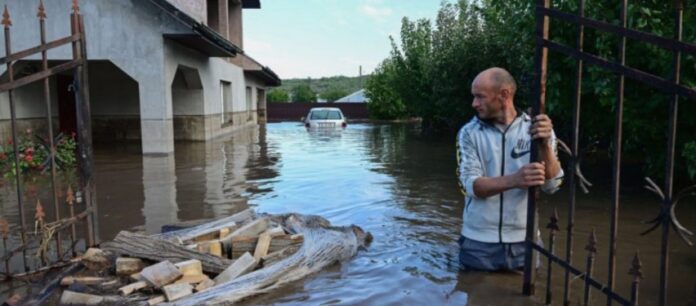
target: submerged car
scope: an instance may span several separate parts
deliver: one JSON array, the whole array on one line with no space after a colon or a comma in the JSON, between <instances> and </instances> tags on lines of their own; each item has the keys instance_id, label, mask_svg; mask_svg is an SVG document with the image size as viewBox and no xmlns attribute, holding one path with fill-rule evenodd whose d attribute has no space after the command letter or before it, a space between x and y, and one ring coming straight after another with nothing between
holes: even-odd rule
<instances>
[{"instance_id":1,"label":"submerged car","mask_svg":"<svg viewBox=\"0 0 696 306\"><path fill-rule=\"evenodd\" d=\"M304 119L304 123L307 128L333 128L340 127L344 128L348 125L345 117L339 108L327 107L322 107L320 108L312 108Z\"/></svg>"}]
</instances>

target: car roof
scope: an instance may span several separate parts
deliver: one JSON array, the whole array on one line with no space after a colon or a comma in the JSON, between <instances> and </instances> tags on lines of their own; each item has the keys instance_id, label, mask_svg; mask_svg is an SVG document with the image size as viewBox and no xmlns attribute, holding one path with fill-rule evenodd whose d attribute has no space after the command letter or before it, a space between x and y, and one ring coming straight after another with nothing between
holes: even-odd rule
<instances>
[{"instance_id":1,"label":"car roof","mask_svg":"<svg viewBox=\"0 0 696 306\"><path fill-rule=\"evenodd\" d=\"M311 108L310 111L319 110L336 110L340 111L340 109L339 108L331 107L314 107L316 108Z\"/></svg>"}]
</instances>

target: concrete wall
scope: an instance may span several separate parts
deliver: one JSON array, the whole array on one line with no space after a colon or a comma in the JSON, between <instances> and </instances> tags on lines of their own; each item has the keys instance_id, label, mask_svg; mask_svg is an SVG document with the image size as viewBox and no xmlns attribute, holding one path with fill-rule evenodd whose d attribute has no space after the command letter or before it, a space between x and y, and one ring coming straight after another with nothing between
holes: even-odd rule
<instances>
[{"instance_id":1,"label":"concrete wall","mask_svg":"<svg viewBox=\"0 0 696 306\"><path fill-rule=\"evenodd\" d=\"M198 21L207 24L207 0L169 0L169 2Z\"/></svg>"}]
</instances>

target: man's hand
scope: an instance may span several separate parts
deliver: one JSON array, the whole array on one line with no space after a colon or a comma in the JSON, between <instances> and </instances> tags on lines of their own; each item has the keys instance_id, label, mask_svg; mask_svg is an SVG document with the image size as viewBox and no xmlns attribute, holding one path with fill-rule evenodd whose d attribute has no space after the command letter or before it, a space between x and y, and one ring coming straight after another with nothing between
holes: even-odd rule
<instances>
[{"instance_id":1,"label":"man's hand","mask_svg":"<svg viewBox=\"0 0 696 306\"><path fill-rule=\"evenodd\" d=\"M545 167L544 162L535 162L526 165L519 169L513 176L514 180L514 186L518 188L527 188L531 186L539 186L544 184L546 178L545 175Z\"/></svg>"},{"instance_id":2,"label":"man's hand","mask_svg":"<svg viewBox=\"0 0 696 306\"><path fill-rule=\"evenodd\" d=\"M553 125L551 119L545 114L540 114L533 118L533 124L530 128L530 133L533 139L541 139L544 144L548 143L552 136Z\"/></svg>"}]
</instances>

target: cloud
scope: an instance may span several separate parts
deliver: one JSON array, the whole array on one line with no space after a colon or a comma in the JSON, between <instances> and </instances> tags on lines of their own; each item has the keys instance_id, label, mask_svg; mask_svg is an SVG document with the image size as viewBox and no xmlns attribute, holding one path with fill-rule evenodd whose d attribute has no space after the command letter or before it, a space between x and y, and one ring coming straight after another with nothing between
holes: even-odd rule
<instances>
[{"instance_id":1,"label":"cloud","mask_svg":"<svg viewBox=\"0 0 696 306\"><path fill-rule=\"evenodd\" d=\"M377 20L383 20L387 17L391 16L393 12L390 8L381 8L367 4L360 6L360 11L365 15Z\"/></svg>"}]
</instances>

